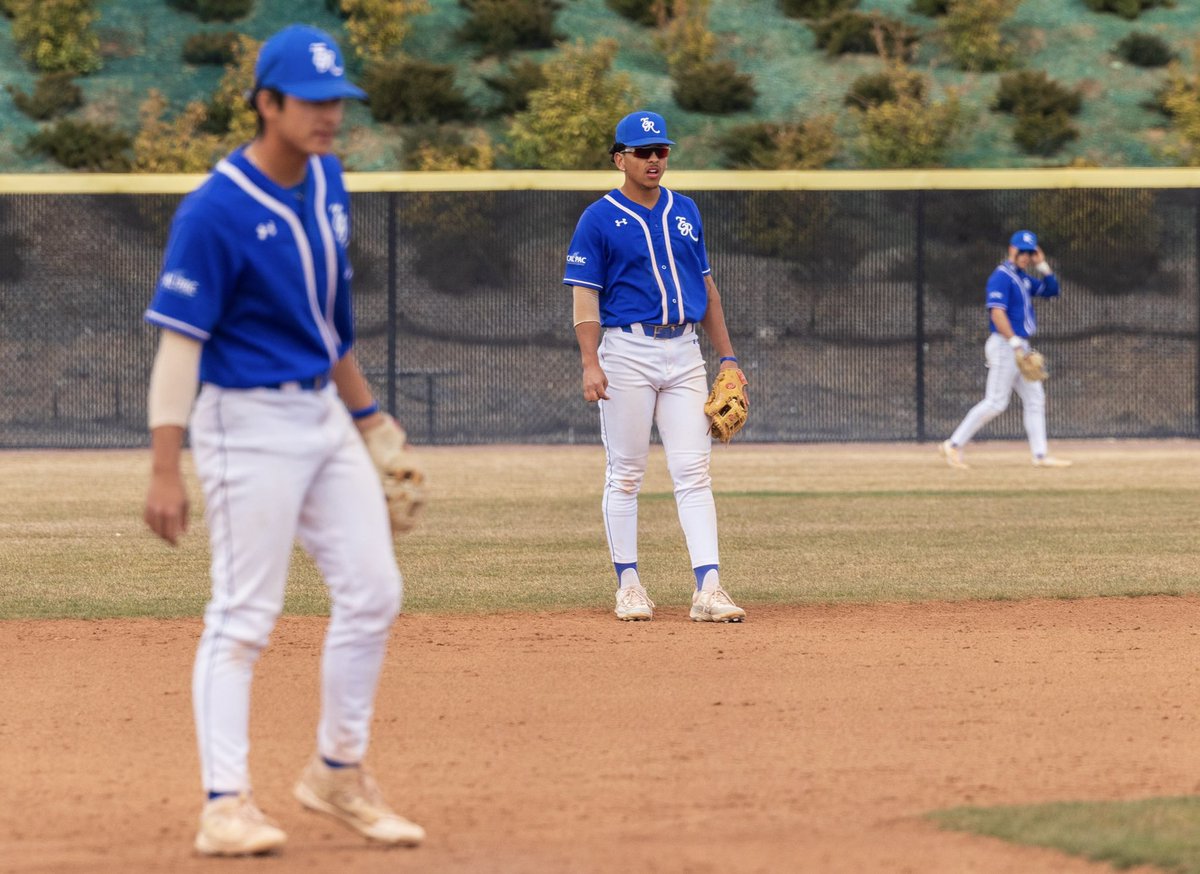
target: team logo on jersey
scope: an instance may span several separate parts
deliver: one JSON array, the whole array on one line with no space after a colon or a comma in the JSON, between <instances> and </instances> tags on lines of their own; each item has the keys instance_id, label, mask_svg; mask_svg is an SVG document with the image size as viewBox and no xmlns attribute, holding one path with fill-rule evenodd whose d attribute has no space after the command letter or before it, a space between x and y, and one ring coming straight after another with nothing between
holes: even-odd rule
<instances>
[{"instance_id":1,"label":"team logo on jersey","mask_svg":"<svg viewBox=\"0 0 1200 874\"><path fill-rule=\"evenodd\" d=\"M655 126L653 120L648 117L642 117L640 120L642 128L644 132L659 134L661 133Z\"/></svg>"},{"instance_id":2,"label":"team logo on jersey","mask_svg":"<svg viewBox=\"0 0 1200 874\"><path fill-rule=\"evenodd\" d=\"M614 221L615 226L620 227L624 225L628 224L628 220L625 218L621 218Z\"/></svg>"},{"instance_id":3,"label":"team logo on jersey","mask_svg":"<svg viewBox=\"0 0 1200 874\"><path fill-rule=\"evenodd\" d=\"M347 246L349 241L349 220L343 205L339 203L333 203L328 206L330 214L332 229L338 242L343 248Z\"/></svg>"},{"instance_id":4,"label":"team logo on jersey","mask_svg":"<svg viewBox=\"0 0 1200 874\"><path fill-rule=\"evenodd\" d=\"M567 255L567 263L573 265L585 266L587 262L586 257L576 251Z\"/></svg>"},{"instance_id":5,"label":"team logo on jersey","mask_svg":"<svg viewBox=\"0 0 1200 874\"><path fill-rule=\"evenodd\" d=\"M266 222L260 223L255 227L257 237L260 242L277 235L277 228L273 220L269 220Z\"/></svg>"},{"instance_id":6,"label":"team logo on jersey","mask_svg":"<svg viewBox=\"0 0 1200 874\"><path fill-rule=\"evenodd\" d=\"M314 66L319 73L331 73L339 78L343 73L343 68L336 64L336 52L323 42L310 43L309 48Z\"/></svg>"},{"instance_id":7,"label":"team logo on jersey","mask_svg":"<svg viewBox=\"0 0 1200 874\"><path fill-rule=\"evenodd\" d=\"M677 228L681 235L689 238L694 241L698 242L698 237L693 233L694 229L694 225L689 222L685 216L676 216Z\"/></svg>"},{"instance_id":8,"label":"team logo on jersey","mask_svg":"<svg viewBox=\"0 0 1200 874\"><path fill-rule=\"evenodd\" d=\"M160 281L160 286L166 290L188 297L193 297L197 292L199 285L198 281L187 278L185 274L180 271L169 271L163 275Z\"/></svg>"}]
</instances>

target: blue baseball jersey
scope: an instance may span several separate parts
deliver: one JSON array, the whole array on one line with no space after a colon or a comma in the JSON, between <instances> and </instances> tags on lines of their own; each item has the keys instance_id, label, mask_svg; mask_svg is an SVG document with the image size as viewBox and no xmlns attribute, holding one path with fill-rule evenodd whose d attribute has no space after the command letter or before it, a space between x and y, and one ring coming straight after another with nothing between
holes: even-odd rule
<instances>
[{"instance_id":1,"label":"blue baseball jersey","mask_svg":"<svg viewBox=\"0 0 1200 874\"><path fill-rule=\"evenodd\" d=\"M350 234L349 201L338 160L331 156L311 156L304 182L292 190L279 187L256 168L240 148L219 163L205 182L182 201L172 224L155 295L143 318L148 322L202 341L200 380L229 388L248 388L310 378L328 372L349 349L354 339L350 291L351 269L347 253Z\"/></svg>"},{"instance_id":2,"label":"blue baseball jersey","mask_svg":"<svg viewBox=\"0 0 1200 874\"><path fill-rule=\"evenodd\" d=\"M568 250L563 284L598 290L602 326L623 326L635 323L680 324L702 321L707 309L707 291L704 277L710 273L699 210L693 200L662 187L656 205L648 210L615 189L589 206L581 216Z\"/></svg>"},{"instance_id":3,"label":"blue baseball jersey","mask_svg":"<svg viewBox=\"0 0 1200 874\"><path fill-rule=\"evenodd\" d=\"M1031 338L1036 331L1036 319L1032 301L1034 297L1052 298L1059 295L1060 289L1057 277L1053 274L1043 278L1035 278L1027 274L1010 261L1006 260L995 269L989 278L986 288L986 304L989 314L989 328L992 333L998 332L990 314L993 309L1005 310L1016 336Z\"/></svg>"}]
</instances>

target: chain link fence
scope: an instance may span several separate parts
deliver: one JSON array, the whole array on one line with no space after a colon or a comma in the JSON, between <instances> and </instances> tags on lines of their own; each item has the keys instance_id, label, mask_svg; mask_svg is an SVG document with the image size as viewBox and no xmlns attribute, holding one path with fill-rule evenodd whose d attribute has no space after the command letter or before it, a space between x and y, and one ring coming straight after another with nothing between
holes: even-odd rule
<instances>
[{"instance_id":1,"label":"chain link fence","mask_svg":"<svg viewBox=\"0 0 1200 874\"><path fill-rule=\"evenodd\" d=\"M984 392L984 285L1014 229L1034 228L1063 283L1062 298L1038 303L1038 346L1049 360L1048 422L1052 438L1196 436L1200 337L1200 191L1189 188L1038 188L871 190L696 190L679 184L701 207L709 253L741 363L751 383L753 413L740 441L899 441L943 439ZM357 353L382 402L403 422L415 444L599 442L597 411L582 400L569 290L560 284L567 244L579 215L616 177L583 190L358 191L353 196ZM180 194L6 194L0 191L0 448L130 447L147 444L145 396L158 333L140 320L154 288L166 233ZM1018 401L979 436L1014 439L1023 435Z\"/></svg>"}]
</instances>

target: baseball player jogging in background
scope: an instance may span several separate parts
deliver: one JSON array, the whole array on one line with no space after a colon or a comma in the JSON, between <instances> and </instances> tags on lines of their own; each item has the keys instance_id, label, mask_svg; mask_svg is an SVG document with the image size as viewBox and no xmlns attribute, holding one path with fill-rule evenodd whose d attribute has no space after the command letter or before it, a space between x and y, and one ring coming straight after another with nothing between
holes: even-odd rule
<instances>
[{"instance_id":1,"label":"baseball player jogging in background","mask_svg":"<svg viewBox=\"0 0 1200 874\"><path fill-rule=\"evenodd\" d=\"M1014 391L1021 397L1023 420L1035 467L1054 468L1070 466L1071 462L1048 455L1043 381L1046 377L1041 355L1032 350L1030 343L1036 329L1033 297L1056 298L1060 292L1059 282L1045 258L1035 234L1026 229L1012 234L1008 250L1008 258L993 270L986 287L986 305L989 315L990 334L985 346L988 373L985 397L969 411L953 434L938 447L951 468L967 469L961 450L983 426L1005 410Z\"/></svg>"},{"instance_id":2,"label":"baseball player jogging in background","mask_svg":"<svg viewBox=\"0 0 1200 874\"><path fill-rule=\"evenodd\" d=\"M745 421L744 384L725 323L720 294L711 276L697 204L661 185L672 144L662 115L638 110L620 120L610 152L613 163L625 175L623 184L589 206L580 218L568 251L564 283L573 288L575 329L583 365L582 388L585 401L597 402L607 462L602 508L606 535L617 576L616 615L621 620L650 620L654 607L639 576L637 545L638 495L647 465L652 425L657 423L696 580L690 616L695 621L741 622L746 614L720 585L716 515L710 480L710 413L706 413L707 379L696 328L702 325L722 363L721 383L735 396L731 408ZM740 421L720 437L727 440L740 426Z\"/></svg>"},{"instance_id":3,"label":"baseball player jogging in background","mask_svg":"<svg viewBox=\"0 0 1200 874\"><path fill-rule=\"evenodd\" d=\"M173 221L158 287L144 319L163 329L149 388L152 470L144 517L153 532L174 545L187 526L188 503L180 471L181 444L188 419L196 468L203 485L210 536L212 593L194 666L193 706L206 800L194 846L200 853L221 856L268 852L285 843L285 833L256 807L247 766L252 672L282 608L289 560L296 536L315 560L331 592L332 610L322 658L321 709L314 756L294 787L301 804L336 818L364 835L384 843L414 845L424 838L423 829L391 811L362 764L389 631L401 605L402 578L397 568L383 491L364 441L399 429L376 405L354 357L349 260L349 203L339 163L330 153L343 116L343 100L366 97L345 78L343 57L333 39L316 28L292 26L272 36L260 49L251 99L260 123L257 138L220 161L206 181L182 201Z\"/></svg>"}]
</instances>

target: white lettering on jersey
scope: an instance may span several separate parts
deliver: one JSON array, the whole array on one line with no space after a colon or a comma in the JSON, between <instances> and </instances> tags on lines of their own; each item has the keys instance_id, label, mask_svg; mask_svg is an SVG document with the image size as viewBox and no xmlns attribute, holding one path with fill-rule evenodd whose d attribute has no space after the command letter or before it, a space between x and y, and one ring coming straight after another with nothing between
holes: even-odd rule
<instances>
[{"instance_id":1,"label":"white lettering on jersey","mask_svg":"<svg viewBox=\"0 0 1200 874\"><path fill-rule=\"evenodd\" d=\"M256 225L256 233L259 241L264 241L269 237L273 237L277 235L277 228L273 220Z\"/></svg>"},{"instance_id":2,"label":"white lettering on jersey","mask_svg":"<svg viewBox=\"0 0 1200 874\"><path fill-rule=\"evenodd\" d=\"M187 297L193 297L197 292L199 285L198 281L188 279L181 271L171 271L161 276L160 285L166 290L180 294Z\"/></svg>"},{"instance_id":3,"label":"white lettering on jersey","mask_svg":"<svg viewBox=\"0 0 1200 874\"><path fill-rule=\"evenodd\" d=\"M343 73L343 68L336 65L336 54L325 42L315 42L308 45L311 54L314 67L320 73L331 73L339 78Z\"/></svg>"},{"instance_id":4,"label":"white lettering on jersey","mask_svg":"<svg viewBox=\"0 0 1200 874\"><path fill-rule=\"evenodd\" d=\"M576 251L567 256L567 263L575 265L584 266L586 265L587 261L586 257Z\"/></svg>"},{"instance_id":5,"label":"white lettering on jersey","mask_svg":"<svg viewBox=\"0 0 1200 874\"><path fill-rule=\"evenodd\" d=\"M676 216L677 228L681 235L689 238L694 241L699 242L698 237L693 233L694 227L684 216Z\"/></svg>"},{"instance_id":6,"label":"white lettering on jersey","mask_svg":"<svg viewBox=\"0 0 1200 874\"><path fill-rule=\"evenodd\" d=\"M348 245L349 239L349 221L343 205L339 203L334 203L329 205L329 210L331 217L331 223L333 232L339 244L344 248Z\"/></svg>"}]
</instances>

